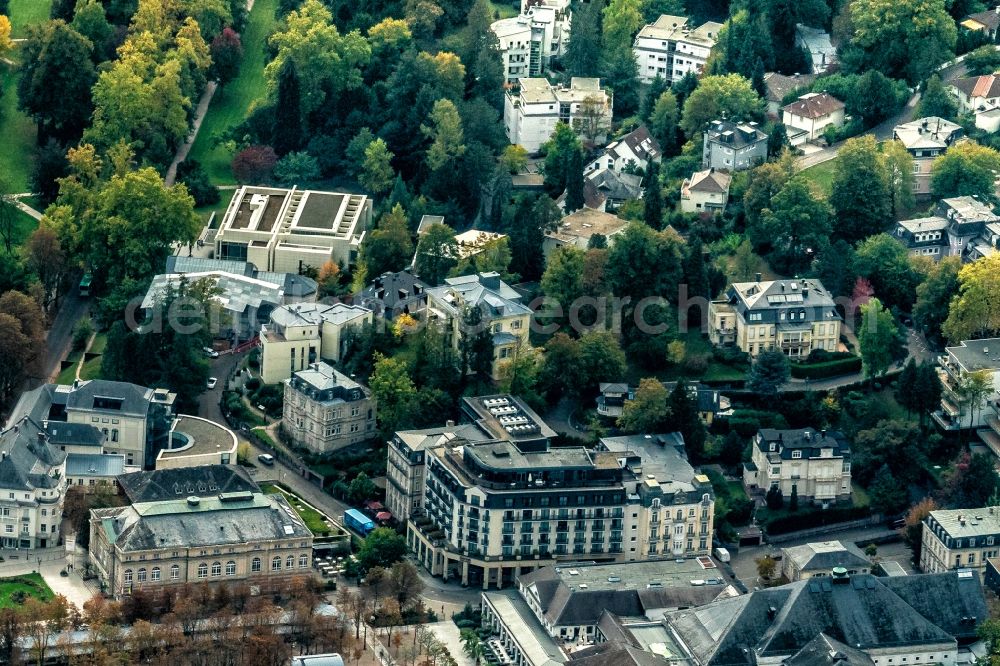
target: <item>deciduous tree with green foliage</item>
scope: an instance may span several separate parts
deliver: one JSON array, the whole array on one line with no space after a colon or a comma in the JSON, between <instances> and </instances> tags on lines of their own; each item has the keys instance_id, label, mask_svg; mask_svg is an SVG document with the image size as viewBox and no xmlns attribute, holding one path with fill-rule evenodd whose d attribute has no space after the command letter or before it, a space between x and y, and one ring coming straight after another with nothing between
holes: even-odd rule
<instances>
[{"instance_id":1,"label":"deciduous tree with green foliage","mask_svg":"<svg viewBox=\"0 0 1000 666\"><path fill-rule=\"evenodd\" d=\"M543 294L559 303L564 313L568 312L570 307L576 299L583 295L583 276L585 252L577 247L570 245L556 247L549 256L544 273L541 280L541 287Z\"/></svg>"},{"instance_id":2,"label":"deciduous tree with green foliage","mask_svg":"<svg viewBox=\"0 0 1000 666\"><path fill-rule=\"evenodd\" d=\"M278 75L277 101L274 112L274 121L271 144L277 155L281 157L300 148L303 142L302 111L302 96L300 82L294 59L286 59Z\"/></svg>"},{"instance_id":3,"label":"deciduous tree with green foliage","mask_svg":"<svg viewBox=\"0 0 1000 666\"><path fill-rule=\"evenodd\" d=\"M444 224L433 224L419 238L416 250L415 263L416 273L428 284L434 286L439 285L457 263L458 249L454 229Z\"/></svg>"},{"instance_id":4,"label":"deciduous tree with green foliage","mask_svg":"<svg viewBox=\"0 0 1000 666\"><path fill-rule=\"evenodd\" d=\"M952 120L957 114L957 105L954 98L945 88L939 76L935 73L926 81L918 108L918 116L923 117L939 117Z\"/></svg>"},{"instance_id":5,"label":"deciduous tree with green foliage","mask_svg":"<svg viewBox=\"0 0 1000 666\"><path fill-rule=\"evenodd\" d=\"M93 108L91 101L91 89L98 78L91 56L94 46L92 42L61 20L28 26L26 41L20 46L21 76L17 86L18 106L36 121L40 140L52 136L64 142L78 139L88 124Z\"/></svg>"},{"instance_id":6,"label":"deciduous tree with green foliage","mask_svg":"<svg viewBox=\"0 0 1000 666\"><path fill-rule=\"evenodd\" d=\"M464 136L462 122L457 109L452 101L445 99L436 101L428 118L428 124L421 126L421 130L425 136L430 139L431 143L427 150L426 160L430 171L437 171L453 165L455 160L463 155L465 151Z\"/></svg>"},{"instance_id":7,"label":"deciduous tree with green foliage","mask_svg":"<svg viewBox=\"0 0 1000 666\"><path fill-rule=\"evenodd\" d=\"M916 288L916 300L913 310L914 321L930 339L938 341L942 340L942 327L949 314L949 307L952 300L959 290L959 272L962 266L960 257L945 257L932 265L923 280Z\"/></svg>"},{"instance_id":8,"label":"deciduous tree with green foliage","mask_svg":"<svg viewBox=\"0 0 1000 666\"><path fill-rule=\"evenodd\" d=\"M658 433L665 427L669 414L667 404L669 394L666 388L658 378L643 378L640 382L633 399L625 403L622 414L617 421L618 426L627 432L636 433L653 434Z\"/></svg>"},{"instance_id":9,"label":"deciduous tree with green foliage","mask_svg":"<svg viewBox=\"0 0 1000 666\"><path fill-rule=\"evenodd\" d=\"M675 155L677 140L678 116L678 104L675 95L669 91L664 91L656 100L649 118L649 129L654 138L659 142L664 155Z\"/></svg>"},{"instance_id":10,"label":"deciduous tree with green foliage","mask_svg":"<svg viewBox=\"0 0 1000 666\"><path fill-rule=\"evenodd\" d=\"M360 571L365 572L374 567L390 568L405 556L407 549L405 538L389 528L377 528L366 536L359 549L357 555Z\"/></svg>"},{"instance_id":11,"label":"deciduous tree with green foliage","mask_svg":"<svg viewBox=\"0 0 1000 666\"><path fill-rule=\"evenodd\" d=\"M861 323L856 333L858 340L865 376L869 378L878 377L887 371L898 354L901 345L899 327L891 312L884 307L878 298L872 298L861 306Z\"/></svg>"},{"instance_id":12,"label":"deciduous tree with green foliage","mask_svg":"<svg viewBox=\"0 0 1000 666\"><path fill-rule=\"evenodd\" d=\"M361 258L369 274L374 277L379 276L386 272L400 271L412 260L413 248L406 213L398 203L391 211L382 216L377 227L367 235L361 251Z\"/></svg>"},{"instance_id":13,"label":"deciduous tree with green foliage","mask_svg":"<svg viewBox=\"0 0 1000 666\"><path fill-rule=\"evenodd\" d=\"M646 224L657 231L663 227L663 201L662 186L659 175L659 166L657 162L650 161L646 170L643 203L643 218Z\"/></svg>"},{"instance_id":14,"label":"deciduous tree with green foliage","mask_svg":"<svg viewBox=\"0 0 1000 666\"><path fill-rule=\"evenodd\" d=\"M377 138L367 145L364 152L364 160L361 173L359 177L359 183L374 194L383 194L392 188L396 177L391 162L394 156L383 139Z\"/></svg>"},{"instance_id":15,"label":"deciduous tree with green foliage","mask_svg":"<svg viewBox=\"0 0 1000 666\"><path fill-rule=\"evenodd\" d=\"M1000 169L1000 151L969 141L954 144L942 155L934 160L932 164L931 186L935 196L942 198L973 195L988 200L995 199L995 184L996 174Z\"/></svg>"},{"instance_id":16,"label":"deciduous tree with green foliage","mask_svg":"<svg viewBox=\"0 0 1000 666\"><path fill-rule=\"evenodd\" d=\"M288 60L294 61L300 83L302 112L305 117L321 107L328 94L333 95L360 87L362 83L361 69L369 60L372 51L367 41L357 30L342 36L333 23L332 14L319 0L305 0L298 9L286 15L280 28L269 38L269 44L275 51L275 56L265 68L265 76L270 90L276 93L279 85L280 73Z\"/></svg>"},{"instance_id":17,"label":"deciduous tree with green foliage","mask_svg":"<svg viewBox=\"0 0 1000 666\"><path fill-rule=\"evenodd\" d=\"M990 456L980 453L971 456L967 451L963 451L953 463L951 468L945 472L940 495L940 503L947 508L964 508L988 506L1000 486L1000 480Z\"/></svg>"},{"instance_id":18,"label":"deciduous tree with green foliage","mask_svg":"<svg viewBox=\"0 0 1000 666\"><path fill-rule=\"evenodd\" d=\"M851 45L861 50L866 68L875 69L895 78L906 78L912 85L921 82L939 65L953 57L957 36L956 24L948 13L946 0L915 0L905 3L894 0L854 0L850 10L850 20L853 31Z\"/></svg>"},{"instance_id":19,"label":"deciduous tree with green foliage","mask_svg":"<svg viewBox=\"0 0 1000 666\"><path fill-rule=\"evenodd\" d=\"M891 221L891 198L887 174L881 159L878 145L873 136L868 135L847 140L840 150L829 201L837 217L836 233L845 240L853 242L884 231Z\"/></svg>"},{"instance_id":20,"label":"deciduous tree with green foliage","mask_svg":"<svg viewBox=\"0 0 1000 666\"><path fill-rule=\"evenodd\" d=\"M954 344L963 340L990 337L1000 330L1000 301L995 297L1000 291L1000 255L993 255L962 266L958 274L958 294L950 303L948 316L942 327L943 335Z\"/></svg>"},{"instance_id":21,"label":"deciduous tree with green foliage","mask_svg":"<svg viewBox=\"0 0 1000 666\"><path fill-rule=\"evenodd\" d=\"M687 98L684 104L681 123L681 127L689 139L703 132L713 120L726 119L733 121L744 121L760 119L763 109L763 102L754 90L749 80L737 74L720 75L704 77L696 88Z\"/></svg>"},{"instance_id":22,"label":"deciduous tree with green foliage","mask_svg":"<svg viewBox=\"0 0 1000 666\"><path fill-rule=\"evenodd\" d=\"M909 253L904 246L888 234L882 233L868 238L858 244L855 258L854 269L858 275L869 280L877 296L889 307L896 307L904 311L910 311L916 298L916 288L922 278L911 262Z\"/></svg>"},{"instance_id":23,"label":"deciduous tree with green foliage","mask_svg":"<svg viewBox=\"0 0 1000 666\"><path fill-rule=\"evenodd\" d=\"M579 340L579 357L581 384L581 392L585 394L595 392L600 382L607 381L615 381L623 377L626 366L626 359L617 339L611 331L595 330L583 334Z\"/></svg>"},{"instance_id":24,"label":"deciduous tree with green foliage","mask_svg":"<svg viewBox=\"0 0 1000 666\"><path fill-rule=\"evenodd\" d=\"M573 152L581 153L582 147L579 139L573 130L567 123L557 122L551 138L542 147L545 157L543 169L544 174L546 191L553 196L558 196L566 189L568 181L569 165Z\"/></svg>"},{"instance_id":25,"label":"deciduous tree with green foliage","mask_svg":"<svg viewBox=\"0 0 1000 666\"><path fill-rule=\"evenodd\" d=\"M887 464L882 464L868 488L872 510L888 515L895 514L907 505L907 489L896 480Z\"/></svg>"},{"instance_id":26,"label":"deciduous tree with green foliage","mask_svg":"<svg viewBox=\"0 0 1000 666\"><path fill-rule=\"evenodd\" d=\"M417 390L410 376L408 367L402 359L388 357L376 352L373 372L369 380L369 385L378 403L378 421L382 432L389 435L402 427L409 427L417 396Z\"/></svg>"}]
</instances>

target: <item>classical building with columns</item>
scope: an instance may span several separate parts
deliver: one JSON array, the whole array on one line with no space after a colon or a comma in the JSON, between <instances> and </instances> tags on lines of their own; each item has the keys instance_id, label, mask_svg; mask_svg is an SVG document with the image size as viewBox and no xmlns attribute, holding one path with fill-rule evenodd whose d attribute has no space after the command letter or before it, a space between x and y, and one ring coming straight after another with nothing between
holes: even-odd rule
<instances>
[{"instance_id":1,"label":"classical building with columns","mask_svg":"<svg viewBox=\"0 0 1000 666\"><path fill-rule=\"evenodd\" d=\"M499 588L512 584L517 577L539 567L566 561L630 562L665 557L674 558L707 555L711 550L715 498L708 478L695 472L684 456L683 439L677 434L604 438L595 448L550 446L549 428L512 396L464 398L463 411L491 438L480 442L456 436L423 442L423 497L419 507L411 504L406 541L420 563L436 576L459 579L465 584Z\"/></svg>"}]
</instances>

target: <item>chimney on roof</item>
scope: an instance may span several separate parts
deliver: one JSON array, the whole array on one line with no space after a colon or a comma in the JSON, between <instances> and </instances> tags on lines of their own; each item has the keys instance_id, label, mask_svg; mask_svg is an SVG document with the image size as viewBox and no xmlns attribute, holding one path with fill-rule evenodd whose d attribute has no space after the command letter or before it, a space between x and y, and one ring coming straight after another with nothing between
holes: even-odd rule
<instances>
[{"instance_id":1,"label":"chimney on roof","mask_svg":"<svg viewBox=\"0 0 1000 666\"><path fill-rule=\"evenodd\" d=\"M45 431L39 431L37 434L37 440L39 444L44 444L46 440L46 436L44 432Z\"/></svg>"},{"instance_id":2,"label":"chimney on roof","mask_svg":"<svg viewBox=\"0 0 1000 666\"><path fill-rule=\"evenodd\" d=\"M758 272L756 273L755 274L755 281L759 283L762 279L762 273Z\"/></svg>"},{"instance_id":3,"label":"chimney on roof","mask_svg":"<svg viewBox=\"0 0 1000 666\"><path fill-rule=\"evenodd\" d=\"M73 386L72 384L74 390L78 388L80 383L78 379L74 379L73 384Z\"/></svg>"},{"instance_id":4,"label":"chimney on roof","mask_svg":"<svg viewBox=\"0 0 1000 666\"><path fill-rule=\"evenodd\" d=\"M773 606L769 606L767 611L768 617L769 620L773 620L776 618L777 612L777 608Z\"/></svg>"},{"instance_id":5,"label":"chimney on roof","mask_svg":"<svg viewBox=\"0 0 1000 666\"><path fill-rule=\"evenodd\" d=\"M832 583L835 584L845 584L849 582L849 574L845 567L834 567L831 573Z\"/></svg>"}]
</instances>

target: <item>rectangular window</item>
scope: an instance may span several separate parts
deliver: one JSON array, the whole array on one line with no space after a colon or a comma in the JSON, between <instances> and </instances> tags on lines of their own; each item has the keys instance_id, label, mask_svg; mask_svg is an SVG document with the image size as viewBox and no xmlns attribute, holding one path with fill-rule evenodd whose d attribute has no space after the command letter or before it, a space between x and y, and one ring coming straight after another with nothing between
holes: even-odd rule
<instances>
[{"instance_id":1,"label":"rectangular window","mask_svg":"<svg viewBox=\"0 0 1000 666\"><path fill-rule=\"evenodd\" d=\"M802 456L802 451L800 450L796 450L792 451L792 458L795 459L800 459Z\"/></svg>"}]
</instances>

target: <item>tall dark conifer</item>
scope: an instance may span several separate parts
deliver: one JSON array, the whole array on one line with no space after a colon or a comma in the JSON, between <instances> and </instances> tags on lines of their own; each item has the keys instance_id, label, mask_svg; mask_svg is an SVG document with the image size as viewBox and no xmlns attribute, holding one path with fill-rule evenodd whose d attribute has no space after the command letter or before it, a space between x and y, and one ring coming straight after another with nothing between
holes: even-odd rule
<instances>
[{"instance_id":1,"label":"tall dark conifer","mask_svg":"<svg viewBox=\"0 0 1000 666\"><path fill-rule=\"evenodd\" d=\"M582 156L580 150L572 150L567 161L567 170L566 177L567 183L565 205L565 209L567 213L571 213L584 207L584 190Z\"/></svg>"},{"instance_id":2,"label":"tall dark conifer","mask_svg":"<svg viewBox=\"0 0 1000 666\"><path fill-rule=\"evenodd\" d=\"M300 81L293 61L286 60L279 74L277 102L272 137L272 146L279 157L301 148L303 134L302 127Z\"/></svg>"}]
</instances>

